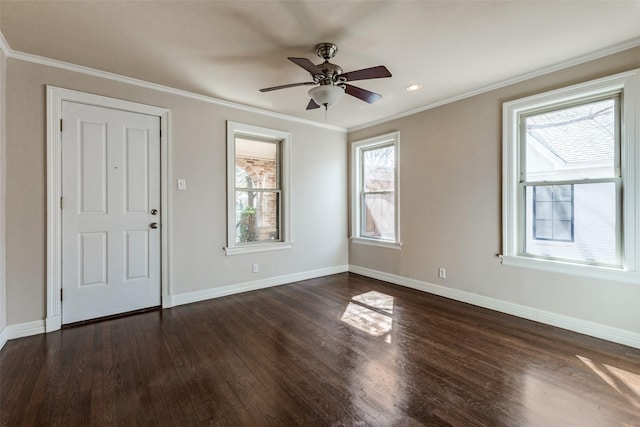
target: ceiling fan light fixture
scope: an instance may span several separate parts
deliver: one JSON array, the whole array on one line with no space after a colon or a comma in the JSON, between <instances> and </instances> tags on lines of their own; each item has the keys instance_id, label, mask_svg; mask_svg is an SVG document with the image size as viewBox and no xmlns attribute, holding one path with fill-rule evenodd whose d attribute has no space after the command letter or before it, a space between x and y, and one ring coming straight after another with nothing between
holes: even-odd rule
<instances>
[{"instance_id":1,"label":"ceiling fan light fixture","mask_svg":"<svg viewBox=\"0 0 640 427\"><path fill-rule=\"evenodd\" d=\"M345 90L339 86L333 85L321 85L310 89L308 93L311 98L319 105L327 107L334 104L336 102L344 95Z\"/></svg>"}]
</instances>

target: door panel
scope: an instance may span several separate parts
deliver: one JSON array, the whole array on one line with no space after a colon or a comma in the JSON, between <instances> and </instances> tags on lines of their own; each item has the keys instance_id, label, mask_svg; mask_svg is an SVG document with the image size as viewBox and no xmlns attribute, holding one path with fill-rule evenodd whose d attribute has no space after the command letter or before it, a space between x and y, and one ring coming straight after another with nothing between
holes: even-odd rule
<instances>
[{"instance_id":1,"label":"door panel","mask_svg":"<svg viewBox=\"0 0 640 427\"><path fill-rule=\"evenodd\" d=\"M125 187L126 191L127 213L136 212L148 212L149 190L149 175L148 171L149 159L149 143L148 132L135 129L127 129L126 152L126 159L125 161L127 169L125 178L126 182Z\"/></svg>"},{"instance_id":2,"label":"door panel","mask_svg":"<svg viewBox=\"0 0 640 427\"><path fill-rule=\"evenodd\" d=\"M125 248L126 252L125 256L126 262L126 271L125 278L128 280L142 278L148 278L149 274L148 270L149 264L149 231L145 229L146 230L130 230L126 231L126 244Z\"/></svg>"},{"instance_id":3,"label":"door panel","mask_svg":"<svg viewBox=\"0 0 640 427\"><path fill-rule=\"evenodd\" d=\"M81 122L81 130L79 142L79 150L78 154L80 179L79 183L80 187L80 213L85 214L90 214L97 213L104 214L108 211L106 206L107 198L107 178L106 174L107 158L106 123L99 123Z\"/></svg>"},{"instance_id":4,"label":"door panel","mask_svg":"<svg viewBox=\"0 0 640 427\"><path fill-rule=\"evenodd\" d=\"M91 233L80 233L79 236L78 266L80 267L81 275L79 286L98 285L105 285L107 282L107 234L104 232L95 232Z\"/></svg>"},{"instance_id":5,"label":"door panel","mask_svg":"<svg viewBox=\"0 0 640 427\"><path fill-rule=\"evenodd\" d=\"M62 287L63 291L62 320L64 324L160 305L160 228L150 229L150 223L159 221L159 216L150 215L151 209L160 209L160 119L157 117L70 102L63 102L62 163L62 190L63 200L62 223Z\"/></svg>"}]
</instances>

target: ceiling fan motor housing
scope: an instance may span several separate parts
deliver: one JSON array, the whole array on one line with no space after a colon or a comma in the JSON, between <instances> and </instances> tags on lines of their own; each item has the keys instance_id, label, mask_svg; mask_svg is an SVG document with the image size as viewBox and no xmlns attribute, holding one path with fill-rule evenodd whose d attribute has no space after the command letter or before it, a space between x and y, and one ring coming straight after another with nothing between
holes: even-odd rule
<instances>
[{"instance_id":1,"label":"ceiling fan motor housing","mask_svg":"<svg viewBox=\"0 0 640 427\"><path fill-rule=\"evenodd\" d=\"M343 73L342 68L337 65L330 63L329 59L333 58L338 52L338 46L332 43L321 43L316 46L316 55L324 59L323 63L316 66L322 71L323 75L313 75L314 80L321 85L327 85L332 84L336 81L336 77Z\"/></svg>"},{"instance_id":2,"label":"ceiling fan motor housing","mask_svg":"<svg viewBox=\"0 0 640 427\"><path fill-rule=\"evenodd\" d=\"M316 66L321 70L323 74L321 75L314 76L318 83L326 85L327 84L331 84L336 81L336 77L343 73L342 68L337 65L330 63L327 61L323 63Z\"/></svg>"},{"instance_id":3,"label":"ceiling fan motor housing","mask_svg":"<svg viewBox=\"0 0 640 427\"><path fill-rule=\"evenodd\" d=\"M334 57L338 53L338 48L335 44L331 43L321 43L316 46L315 54L326 61Z\"/></svg>"}]
</instances>

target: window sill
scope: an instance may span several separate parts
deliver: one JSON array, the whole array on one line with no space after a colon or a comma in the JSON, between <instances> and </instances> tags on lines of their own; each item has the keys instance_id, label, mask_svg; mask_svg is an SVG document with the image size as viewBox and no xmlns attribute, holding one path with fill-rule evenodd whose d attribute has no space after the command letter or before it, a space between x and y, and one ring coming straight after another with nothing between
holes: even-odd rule
<instances>
[{"instance_id":1,"label":"window sill","mask_svg":"<svg viewBox=\"0 0 640 427\"><path fill-rule=\"evenodd\" d=\"M547 260L518 256L505 256L500 256L502 264L508 266L527 268L563 274L586 277L594 279L615 281L636 284L640 283L640 275L638 272L626 270L622 268L607 267L601 266L579 264L568 262L552 260Z\"/></svg>"},{"instance_id":2,"label":"window sill","mask_svg":"<svg viewBox=\"0 0 640 427\"><path fill-rule=\"evenodd\" d=\"M383 247L393 249L400 250L402 246L402 242L396 242L388 241L358 237L351 237L351 241L354 243L372 246Z\"/></svg>"},{"instance_id":3,"label":"window sill","mask_svg":"<svg viewBox=\"0 0 640 427\"><path fill-rule=\"evenodd\" d=\"M227 256L245 254L250 253L254 253L288 249L292 248L292 242L279 242L275 243L268 243L249 245L226 247L223 248Z\"/></svg>"}]
</instances>

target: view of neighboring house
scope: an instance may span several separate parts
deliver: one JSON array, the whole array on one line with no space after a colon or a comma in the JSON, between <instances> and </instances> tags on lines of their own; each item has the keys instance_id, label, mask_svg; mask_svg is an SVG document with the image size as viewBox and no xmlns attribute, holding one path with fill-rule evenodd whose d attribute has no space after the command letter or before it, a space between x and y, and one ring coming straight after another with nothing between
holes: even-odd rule
<instances>
[{"instance_id":1,"label":"view of neighboring house","mask_svg":"<svg viewBox=\"0 0 640 427\"><path fill-rule=\"evenodd\" d=\"M235 172L236 186L236 242L250 242L279 240L278 212L280 208L280 195L278 189L279 182L278 175L278 143L241 138L236 138Z\"/></svg>"},{"instance_id":2,"label":"view of neighboring house","mask_svg":"<svg viewBox=\"0 0 640 427\"><path fill-rule=\"evenodd\" d=\"M363 221L363 236L374 237L385 239L394 239L394 220L395 204L394 191L395 155L392 144L362 151L363 177L363 192L365 211Z\"/></svg>"},{"instance_id":3,"label":"view of neighboring house","mask_svg":"<svg viewBox=\"0 0 640 427\"><path fill-rule=\"evenodd\" d=\"M619 231L620 222L615 213L616 200L620 191L616 187L616 178L619 173L619 145L615 119L618 99L612 97L563 108L524 116L522 125L526 130L525 147L526 164L522 179L526 183L526 238L524 252L529 254L584 262L588 263L598 261L605 264L615 264L619 262L619 250L616 246L616 235Z\"/></svg>"}]
</instances>

